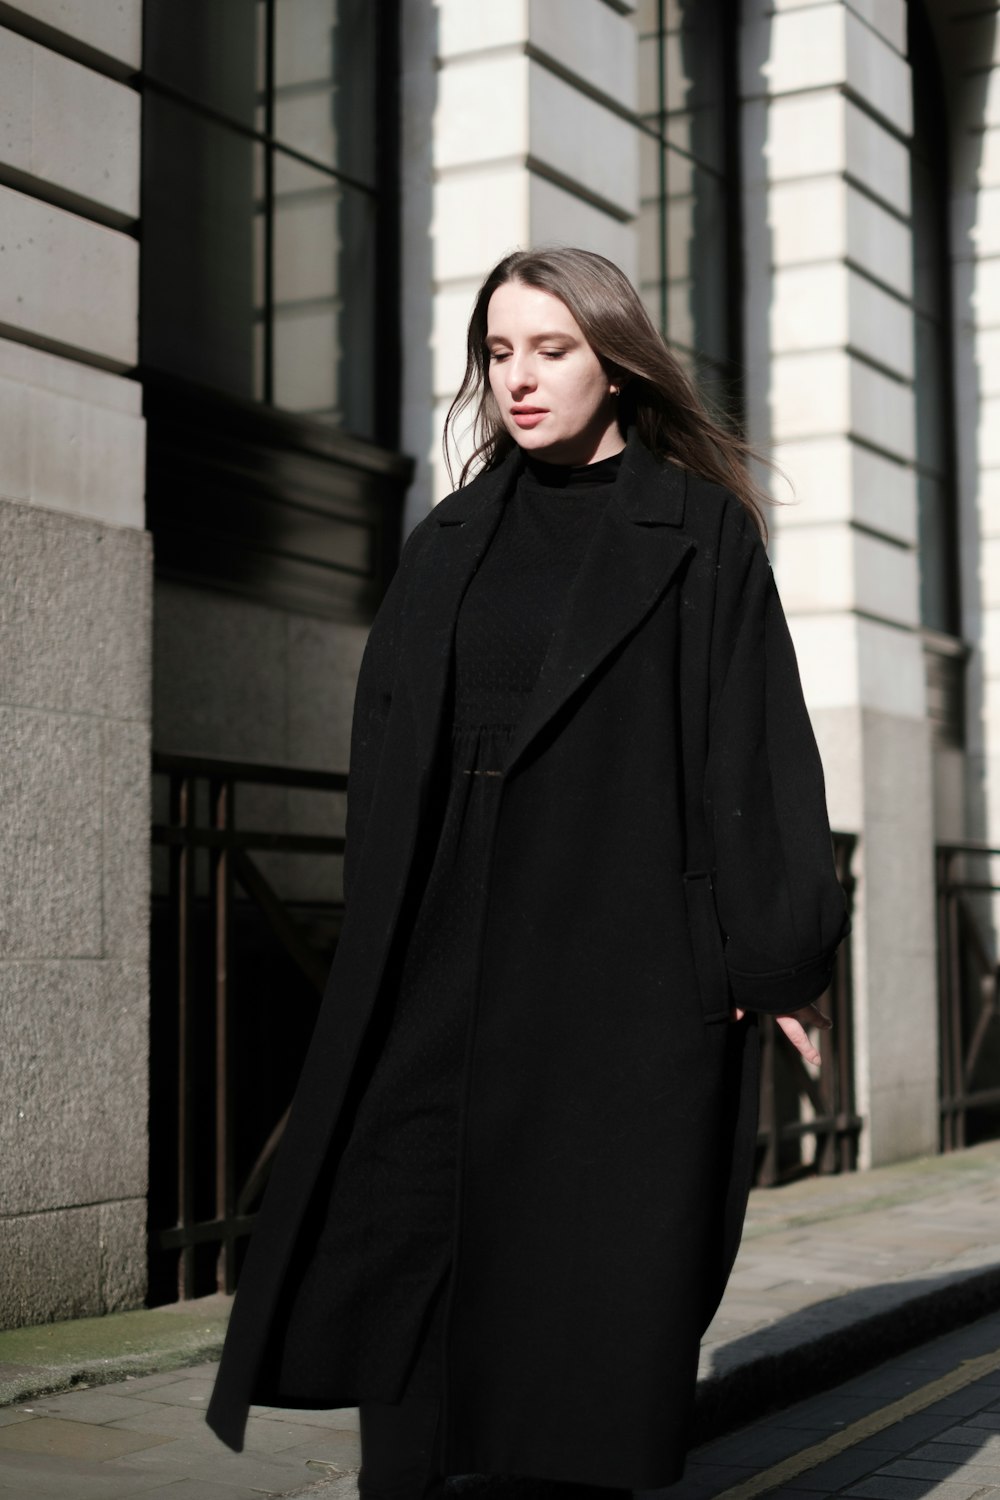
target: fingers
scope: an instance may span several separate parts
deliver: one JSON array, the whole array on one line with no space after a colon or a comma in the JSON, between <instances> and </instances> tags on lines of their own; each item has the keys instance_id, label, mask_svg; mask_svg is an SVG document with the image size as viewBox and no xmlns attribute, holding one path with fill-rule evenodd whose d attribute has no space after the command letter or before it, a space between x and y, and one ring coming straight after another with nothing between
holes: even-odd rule
<instances>
[{"instance_id":1,"label":"fingers","mask_svg":"<svg viewBox=\"0 0 1000 1500\"><path fill-rule=\"evenodd\" d=\"M814 1045L804 1027L794 1015L776 1016L777 1024L791 1042L807 1061L817 1065L820 1061L820 1053Z\"/></svg>"},{"instance_id":2,"label":"fingers","mask_svg":"<svg viewBox=\"0 0 1000 1500\"><path fill-rule=\"evenodd\" d=\"M797 1013L775 1017L777 1024L796 1048L806 1060L815 1065L819 1065L821 1061L821 1054L811 1040L802 1022L798 1018L803 1017L807 1024L815 1025L823 1029L829 1029L832 1025L831 1019L811 1006Z\"/></svg>"},{"instance_id":3,"label":"fingers","mask_svg":"<svg viewBox=\"0 0 1000 1500\"><path fill-rule=\"evenodd\" d=\"M821 1054L812 1041L806 1029L807 1025L822 1030L830 1030L833 1024L832 1019L814 1005L810 1004L793 1013L775 1016L775 1021L790 1041L807 1061L818 1066L821 1062ZM740 1021L745 1014L744 1008L733 1006L730 1011L732 1021Z\"/></svg>"}]
</instances>

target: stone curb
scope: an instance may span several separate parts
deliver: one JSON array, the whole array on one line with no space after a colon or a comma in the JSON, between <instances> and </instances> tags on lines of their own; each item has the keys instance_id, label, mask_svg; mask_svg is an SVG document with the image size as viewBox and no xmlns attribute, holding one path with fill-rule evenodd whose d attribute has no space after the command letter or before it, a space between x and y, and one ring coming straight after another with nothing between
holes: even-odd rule
<instances>
[{"instance_id":1,"label":"stone curb","mask_svg":"<svg viewBox=\"0 0 1000 1500\"><path fill-rule=\"evenodd\" d=\"M693 1440L695 1446L857 1375L881 1362L1000 1308L1000 1264L913 1282L902 1282L837 1298L819 1308L795 1314L792 1332L778 1327L758 1329L744 1341L756 1351L748 1358L736 1358L727 1369L727 1347L715 1351L716 1368L698 1378ZM211 1298L212 1308L180 1319L175 1340L159 1336L153 1347L115 1350L36 1364L18 1364L2 1357L12 1335L0 1333L0 1408L85 1385L110 1384L130 1377L165 1372L219 1359L223 1343L228 1299ZM100 1325L102 1332L129 1319L130 1344L159 1310L140 1311L87 1321ZM19 1336L59 1333L60 1324L16 1331Z\"/></svg>"},{"instance_id":2,"label":"stone curb","mask_svg":"<svg viewBox=\"0 0 1000 1500\"><path fill-rule=\"evenodd\" d=\"M715 1351L715 1368L699 1378L692 1432L692 1446L698 1446L867 1371L881 1363L1000 1308L1000 1263L885 1285L838 1297L823 1306L802 1311L782 1324L758 1330L741 1342L754 1345L749 1358L735 1358L728 1369L726 1346Z\"/></svg>"},{"instance_id":3,"label":"stone curb","mask_svg":"<svg viewBox=\"0 0 1000 1500\"><path fill-rule=\"evenodd\" d=\"M231 1298L212 1296L165 1308L143 1309L85 1319L0 1332L0 1408L89 1385L104 1385L143 1375L167 1372L220 1358Z\"/></svg>"}]
</instances>

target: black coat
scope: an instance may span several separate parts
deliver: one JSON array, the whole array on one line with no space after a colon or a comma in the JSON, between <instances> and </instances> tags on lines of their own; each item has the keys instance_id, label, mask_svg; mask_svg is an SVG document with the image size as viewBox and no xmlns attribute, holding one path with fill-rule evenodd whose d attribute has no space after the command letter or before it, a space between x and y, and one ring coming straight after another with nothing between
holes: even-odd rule
<instances>
[{"instance_id":1,"label":"black coat","mask_svg":"<svg viewBox=\"0 0 1000 1500\"><path fill-rule=\"evenodd\" d=\"M833 862L822 771L768 557L748 513L729 492L655 459L634 435L508 753L491 861L488 914L464 1096L443 1412L447 1473L516 1473L625 1488L661 1487L680 1475L701 1336L719 1301L739 1240L753 1165L757 1093L756 1017L734 1024L729 1008L777 1012L801 1007L824 992L848 918ZM463 592L489 543L521 465L519 451L440 503L412 532L367 643L356 694L348 799L344 927L299 1089L244 1267L208 1420L227 1444L240 1447L248 1403L338 1405L323 1379L323 1353L337 1333L324 1325L322 1298L295 1297L312 1257L323 1254L321 1205L398 915L441 748L444 744L455 621ZM296 1347L314 1351L277 1389L275 1349L293 1318Z\"/></svg>"}]
</instances>

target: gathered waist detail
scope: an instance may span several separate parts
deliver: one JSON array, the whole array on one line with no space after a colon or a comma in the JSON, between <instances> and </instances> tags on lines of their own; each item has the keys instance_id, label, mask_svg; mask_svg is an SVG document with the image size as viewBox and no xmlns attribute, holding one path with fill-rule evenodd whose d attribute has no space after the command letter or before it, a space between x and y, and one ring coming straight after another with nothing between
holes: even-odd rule
<instances>
[{"instance_id":1,"label":"gathered waist detail","mask_svg":"<svg viewBox=\"0 0 1000 1500\"><path fill-rule=\"evenodd\" d=\"M455 724L452 728L452 740L477 740L485 735L496 737L509 738L513 735L515 726L510 724L468 724Z\"/></svg>"}]
</instances>

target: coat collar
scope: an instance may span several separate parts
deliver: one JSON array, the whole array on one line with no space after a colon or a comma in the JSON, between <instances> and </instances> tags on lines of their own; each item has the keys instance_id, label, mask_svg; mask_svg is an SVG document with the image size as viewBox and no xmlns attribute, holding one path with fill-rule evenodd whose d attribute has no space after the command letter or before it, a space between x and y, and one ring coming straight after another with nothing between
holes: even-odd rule
<instances>
[{"instance_id":1,"label":"coat collar","mask_svg":"<svg viewBox=\"0 0 1000 1500\"><path fill-rule=\"evenodd\" d=\"M628 431L623 459L615 482L613 500L628 519L638 524L682 525L686 493L686 472L678 466L657 458L640 439L633 425ZM480 515L482 511L506 500L512 492L523 467L523 451L516 446L496 468L479 474L463 488L455 491L436 505L431 513L440 526L462 525Z\"/></svg>"},{"instance_id":2,"label":"coat collar","mask_svg":"<svg viewBox=\"0 0 1000 1500\"><path fill-rule=\"evenodd\" d=\"M581 690L597 667L652 608L695 543L681 531L687 486L685 471L655 457L640 441L633 427L609 503L603 511L568 595L560 620L509 747L503 769L509 774L547 723ZM430 768L445 728L447 692L452 666L455 624L464 591L485 554L522 467L521 449L515 449L495 468L440 502L433 513L438 524L422 553L410 593L411 605L401 645L400 672L411 694L417 731L416 755L423 771Z\"/></svg>"}]
</instances>

